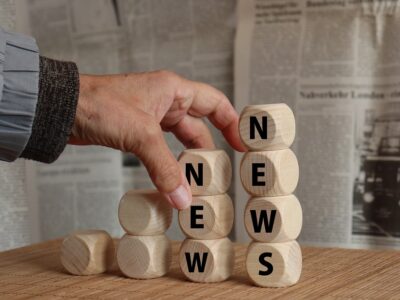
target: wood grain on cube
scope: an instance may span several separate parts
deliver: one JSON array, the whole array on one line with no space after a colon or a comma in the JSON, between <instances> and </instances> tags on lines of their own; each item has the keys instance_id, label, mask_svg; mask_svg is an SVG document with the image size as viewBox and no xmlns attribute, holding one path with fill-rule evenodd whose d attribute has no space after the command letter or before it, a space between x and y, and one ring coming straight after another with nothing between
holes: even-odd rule
<instances>
[{"instance_id":1,"label":"wood grain on cube","mask_svg":"<svg viewBox=\"0 0 400 300\"><path fill-rule=\"evenodd\" d=\"M169 227L172 221L172 208L162 194L155 190L129 190L122 198L119 205L118 216L121 225L126 232L132 235L159 235L164 233Z\"/></svg>"},{"instance_id":2,"label":"wood grain on cube","mask_svg":"<svg viewBox=\"0 0 400 300\"><path fill-rule=\"evenodd\" d=\"M189 183L193 195L216 195L226 193L230 186L232 175L232 168L230 159L226 152L222 150L190 149L183 151L179 157L179 162Z\"/></svg>"},{"instance_id":3,"label":"wood grain on cube","mask_svg":"<svg viewBox=\"0 0 400 300\"><path fill-rule=\"evenodd\" d=\"M245 227L249 235L253 240L271 243L284 242L296 239L301 232L302 224L302 209L300 203L296 197L292 194L287 196L267 197L259 197L251 198L247 203L244 215Z\"/></svg>"},{"instance_id":4,"label":"wood grain on cube","mask_svg":"<svg viewBox=\"0 0 400 300\"><path fill-rule=\"evenodd\" d=\"M302 269L302 255L300 246L295 240L283 243L268 243L252 242L249 246L246 259L246 268L249 276L255 285L262 287L287 287L295 284L299 281Z\"/></svg>"},{"instance_id":5,"label":"wood grain on cube","mask_svg":"<svg viewBox=\"0 0 400 300\"><path fill-rule=\"evenodd\" d=\"M117 250L117 260L119 268L124 275L131 278L140 279L148 279L160 277L164 275L168 272L170 266L172 253L170 240L165 235L143 236L134 236L126 234L122 238L119 243Z\"/></svg>"},{"instance_id":6,"label":"wood grain on cube","mask_svg":"<svg viewBox=\"0 0 400 300\"><path fill-rule=\"evenodd\" d=\"M89 275L102 273L108 270L112 265L114 260L115 254L113 240L107 232L102 230L83 230L81 231L77 231L72 233L64 239L61 248L61 263L68 272L75 275Z\"/></svg>"},{"instance_id":7,"label":"wood grain on cube","mask_svg":"<svg viewBox=\"0 0 400 300\"><path fill-rule=\"evenodd\" d=\"M251 150L277 150L290 147L294 140L295 136L295 119L292 110L284 103L275 104L253 105L245 107L240 116L239 129L241 139L246 146Z\"/></svg>"},{"instance_id":8,"label":"wood grain on cube","mask_svg":"<svg viewBox=\"0 0 400 300\"><path fill-rule=\"evenodd\" d=\"M182 230L187 236L193 239L217 239L225 237L229 234L233 226L234 216L234 210L232 201L228 194L221 194L223 195L207 196L194 196L191 206L189 208L179 211L179 223Z\"/></svg>"},{"instance_id":9,"label":"wood grain on cube","mask_svg":"<svg viewBox=\"0 0 400 300\"><path fill-rule=\"evenodd\" d=\"M185 276L190 280L196 282L220 282L229 278L233 272L234 266L235 255L232 243L228 238L221 238L223 239L207 240L200 240L186 239L182 244L180 249L179 258L180 267Z\"/></svg>"},{"instance_id":10,"label":"wood grain on cube","mask_svg":"<svg viewBox=\"0 0 400 300\"><path fill-rule=\"evenodd\" d=\"M283 149L285 150L247 152L242 159L240 169L240 176L243 186L248 193L255 196L278 196L291 194L295 189L297 185L299 177L299 165L295 154L289 149Z\"/></svg>"}]
</instances>

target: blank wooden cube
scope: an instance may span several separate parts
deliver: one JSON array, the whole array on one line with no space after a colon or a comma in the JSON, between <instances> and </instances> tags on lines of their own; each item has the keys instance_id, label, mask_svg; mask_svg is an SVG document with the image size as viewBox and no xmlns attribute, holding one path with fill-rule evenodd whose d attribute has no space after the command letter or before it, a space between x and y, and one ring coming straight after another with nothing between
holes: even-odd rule
<instances>
[{"instance_id":1,"label":"blank wooden cube","mask_svg":"<svg viewBox=\"0 0 400 300\"><path fill-rule=\"evenodd\" d=\"M234 210L232 201L228 194L221 194L223 195L207 196L195 196L190 207L179 211L179 221L182 231L189 237L193 239L217 239L225 237L229 234L232 228L234 219Z\"/></svg>"},{"instance_id":2,"label":"blank wooden cube","mask_svg":"<svg viewBox=\"0 0 400 300\"><path fill-rule=\"evenodd\" d=\"M102 273L108 270L113 264L115 253L113 241L109 234L105 231L101 230L83 230L81 231L77 231L72 233L64 239L61 248L61 263L68 272L75 275L89 275Z\"/></svg>"},{"instance_id":3,"label":"blank wooden cube","mask_svg":"<svg viewBox=\"0 0 400 300\"><path fill-rule=\"evenodd\" d=\"M160 277L164 275L168 272L170 265L172 252L170 240L165 235L145 236L134 236L126 234L122 238L119 243L117 250L117 260L119 268L124 275L131 278L140 279L148 279Z\"/></svg>"},{"instance_id":4,"label":"blank wooden cube","mask_svg":"<svg viewBox=\"0 0 400 300\"><path fill-rule=\"evenodd\" d=\"M287 287L296 284L299 280L302 269L302 255L300 246L295 240L283 243L265 243L255 242L251 243L247 251L246 264L246 269L251 280L257 285L263 287Z\"/></svg>"},{"instance_id":5,"label":"blank wooden cube","mask_svg":"<svg viewBox=\"0 0 400 300\"><path fill-rule=\"evenodd\" d=\"M169 227L172 221L172 208L162 194L155 190L129 190L122 198L119 205L118 216L121 225L126 232L132 235L159 235L164 233Z\"/></svg>"},{"instance_id":6,"label":"blank wooden cube","mask_svg":"<svg viewBox=\"0 0 400 300\"><path fill-rule=\"evenodd\" d=\"M226 193L230 186L232 175L232 168L230 159L226 152L222 150L190 149L189 149L182 152L178 160L185 174L190 186L193 195L216 195Z\"/></svg>"},{"instance_id":7,"label":"blank wooden cube","mask_svg":"<svg viewBox=\"0 0 400 300\"><path fill-rule=\"evenodd\" d=\"M229 278L233 272L235 256L233 246L231 242L227 237L222 239L208 240L199 240L187 239L182 243L179 256L180 267L185 276L190 280L196 282L220 282Z\"/></svg>"},{"instance_id":8,"label":"blank wooden cube","mask_svg":"<svg viewBox=\"0 0 400 300\"><path fill-rule=\"evenodd\" d=\"M297 238L301 231L302 225L302 208L297 198L293 194L288 196L266 197L259 197L251 198L247 203L244 215L245 227L250 237L254 240L262 242L275 243L279 243L294 240Z\"/></svg>"},{"instance_id":9,"label":"blank wooden cube","mask_svg":"<svg viewBox=\"0 0 400 300\"><path fill-rule=\"evenodd\" d=\"M251 150L276 150L289 148L293 142L295 137L295 119L292 110L284 103L275 104L252 105L245 107L240 116L239 129L241 139L246 146Z\"/></svg>"},{"instance_id":10,"label":"blank wooden cube","mask_svg":"<svg viewBox=\"0 0 400 300\"><path fill-rule=\"evenodd\" d=\"M248 193L255 196L278 196L291 194L295 189L297 185L299 177L299 168L297 159L294 153L289 149L282 150L270 151L247 152L242 159L240 169L240 175L243 186Z\"/></svg>"}]
</instances>

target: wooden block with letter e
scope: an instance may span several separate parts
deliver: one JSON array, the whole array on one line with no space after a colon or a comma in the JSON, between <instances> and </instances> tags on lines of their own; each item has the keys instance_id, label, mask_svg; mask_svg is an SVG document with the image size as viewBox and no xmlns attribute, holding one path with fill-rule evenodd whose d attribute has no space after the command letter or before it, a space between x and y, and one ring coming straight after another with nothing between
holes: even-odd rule
<instances>
[{"instance_id":1,"label":"wooden block with letter e","mask_svg":"<svg viewBox=\"0 0 400 300\"><path fill-rule=\"evenodd\" d=\"M300 233L302 226L302 208L297 198L293 195L287 195L289 196L266 197L259 197L251 198L247 203L244 215L245 227L249 235L252 239L260 242L277 243L284 242L296 239Z\"/></svg>"},{"instance_id":2,"label":"wooden block with letter e","mask_svg":"<svg viewBox=\"0 0 400 300\"><path fill-rule=\"evenodd\" d=\"M159 235L164 233L169 227L172 221L172 209L168 202L161 193L156 190L129 190L122 198L119 205L118 214L120 223L127 234L144 236L145 235Z\"/></svg>"},{"instance_id":3,"label":"wooden block with letter e","mask_svg":"<svg viewBox=\"0 0 400 300\"><path fill-rule=\"evenodd\" d=\"M223 281L230 277L233 271L235 256L233 246L231 242L228 238L221 238L223 239L207 240L197 240L187 239L182 243L179 255L179 261L181 269L185 276L190 280L196 282L218 282Z\"/></svg>"},{"instance_id":4,"label":"wooden block with letter e","mask_svg":"<svg viewBox=\"0 0 400 300\"><path fill-rule=\"evenodd\" d=\"M61 249L61 263L68 272L75 275L90 275L102 273L108 270L113 264L115 256L115 253L113 241L109 234L105 231L101 230L83 230L74 232L64 239Z\"/></svg>"},{"instance_id":5,"label":"wooden block with letter e","mask_svg":"<svg viewBox=\"0 0 400 300\"><path fill-rule=\"evenodd\" d=\"M122 238L119 243L117 251L117 262L122 273L128 277L138 279L147 279L161 277L167 273L171 262L171 258L172 253L170 241L164 234L151 236L134 236L126 234Z\"/></svg>"},{"instance_id":6,"label":"wooden block with letter e","mask_svg":"<svg viewBox=\"0 0 400 300\"><path fill-rule=\"evenodd\" d=\"M179 223L182 230L187 236L193 239L217 239L225 237L229 234L233 226L234 214L234 210L232 201L228 194L221 194L223 195L203 196L194 196L192 203L189 208L179 211Z\"/></svg>"},{"instance_id":7,"label":"wooden block with letter e","mask_svg":"<svg viewBox=\"0 0 400 300\"><path fill-rule=\"evenodd\" d=\"M240 116L239 129L241 138L244 144L251 150L276 150L289 148L293 142L295 135L295 119L292 110L284 103L275 104L253 105L245 107Z\"/></svg>"},{"instance_id":8,"label":"wooden block with letter e","mask_svg":"<svg viewBox=\"0 0 400 300\"><path fill-rule=\"evenodd\" d=\"M232 166L229 157L224 150L191 149L189 150L184 150L179 157L178 160L185 174L191 189L193 195L216 195L226 193L230 186L232 175Z\"/></svg>"},{"instance_id":9,"label":"wooden block with letter e","mask_svg":"<svg viewBox=\"0 0 400 300\"><path fill-rule=\"evenodd\" d=\"M302 266L302 257L300 245L295 241L288 241L290 242L278 243L268 243L252 242L248 249L246 261L246 269L251 280L257 285L263 287L285 287L293 285L298 282L301 274Z\"/></svg>"},{"instance_id":10,"label":"wooden block with letter e","mask_svg":"<svg viewBox=\"0 0 400 300\"><path fill-rule=\"evenodd\" d=\"M257 196L272 196L289 195L294 191L297 185L299 177L299 168L297 159L294 153L289 149L282 149L284 150L248 152L243 156L240 167L240 177L244 188L249 194Z\"/></svg>"}]
</instances>

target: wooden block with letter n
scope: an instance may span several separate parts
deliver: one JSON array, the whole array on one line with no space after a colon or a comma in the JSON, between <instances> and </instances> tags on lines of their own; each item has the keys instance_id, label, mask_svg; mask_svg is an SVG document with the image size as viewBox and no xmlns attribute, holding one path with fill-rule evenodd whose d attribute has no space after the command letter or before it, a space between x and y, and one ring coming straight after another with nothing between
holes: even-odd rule
<instances>
[{"instance_id":1,"label":"wooden block with letter n","mask_svg":"<svg viewBox=\"0 0 400 300\"><path fill-rule=\"evenodd\" d=\"M75 231L65 238L62 244L61 251L61 263L68 272L75 275L90 275L102 273L110 269L114 261L115 251L113 241L109 234L105 231L101 230L83 230L81 231Z\"/></svg>"},{"instance_id":2,"label":"wooden block with letter n","mask_svg":"<svg viewBox=\"0 0 400 300\"><path fill-rule=\"evenodd\" d=\"M244 108L240 116L239 129L242 142L252 151L263 150L278 150L288 148L290 147L294 140L295 134L295 119L292 110L284 103L274 104L251 105Z\"/></svg>"},{"instance_id":3,"label":"wooden block with letter n","mask_svg":"<svg viewBox=\"0 0 400 300\"><path fill-rule=\"evenodd\" d=\"M189 184L193 195L217 195L226 193L228 190L231 182L232 174L232 166L229 157L224 150L191 149L189 150L184 150L179 157L178 160L185 174Z\"/></svg>"},{"instance_id":4,"label":"wooden block with letter n","mask_svg":"<svg viewBox=\"0 0 400 300\"><path fill-rule=\"evenodd\" d=\"M205 240L197 240L187 239L182 243L179 256L179 261L181 269L185 276L192 281L197 282L218 282L223 281L230 277L233 271L235 256L233 246L231 242L228 238L221 238L223 239Z\"/></svg>"}]
</instances>

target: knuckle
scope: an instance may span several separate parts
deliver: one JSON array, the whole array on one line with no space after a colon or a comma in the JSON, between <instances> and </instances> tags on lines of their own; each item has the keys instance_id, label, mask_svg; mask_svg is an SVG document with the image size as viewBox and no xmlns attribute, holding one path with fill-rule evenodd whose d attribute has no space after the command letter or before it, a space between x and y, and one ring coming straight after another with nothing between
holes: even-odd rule
<instances>
[{"instance_id":1,"label":"knuckle","mask_svg":"<svg viewBox=\"0 0 400 300\"><path fill-rule=\"evenodd\" d=\"M161 70L156 72L157 77L160 82L165 85L170 86L174 86L177 82L180 77L175 73L171 71L167 70Z\"/></svg>"},{"instance_id":2,"label":"knuckle","mask_svg":"<svg viewBox=\"0 0 400 300\"><path fill-rule=\"evenodd\" d=\"M131 146L130 146L133 152L138 155L146 155L146 150L150 146L156 145L163 138L161 129L160 125L151 118L147 118L145 119L141 119L142 125L139 130L135 131L131 130L132 138L128 139L128 140L132 141Z\"/></svg>"},{"instance_id":3,"label":"knuckle","mask_svg":"<svg viewBox=\"0 0 400 300\"><path fill-rule=\"evenodd\" d=\"M149 144L157 143L161 139L163 138L162 133L162 131L160 125L153 120L149 120L149 121L142 129L142 138L141 140L145 143L151 143Z\"/></svg>"}]
</instances>

